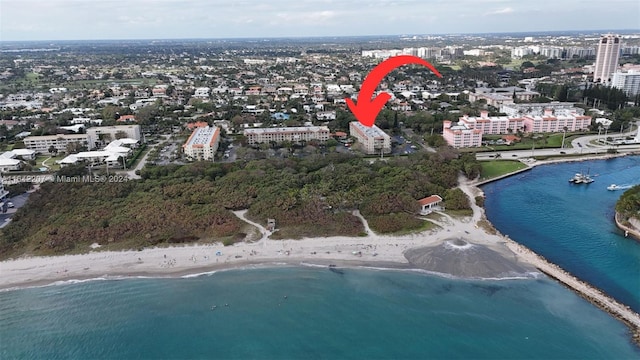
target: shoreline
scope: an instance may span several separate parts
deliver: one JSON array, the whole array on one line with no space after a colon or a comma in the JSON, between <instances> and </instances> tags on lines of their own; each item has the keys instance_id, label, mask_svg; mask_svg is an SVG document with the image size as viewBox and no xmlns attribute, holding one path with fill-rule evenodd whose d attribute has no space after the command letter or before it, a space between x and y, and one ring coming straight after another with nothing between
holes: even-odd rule
<instances>
[{"instance_id":1,"label":"shoreline","mask_svg":"<svg viewBox=\"0 0 640 360\"><path fill-rule=\"evenodd\" d=\"M626 225L623 224L619 219L619 214L616 210L614 217L614 220L617 227L628 234L634 239L638 241L640 241L640 230L634 227L630 227Z\"/></svg>"},{"instance_id":2,"label":"shoreline","mask_svg":"<svg viewBox=\"0 0 640 360\"><path fill-rule=\"evenodd\" d=\"M90 251L84 254L43 257L23 257L0 262L0 291L8 291L20 288L51 285L59 282L86 281L103 278L112 279L138 277L169 278L187 277L228 270L259 266L326 266L357 267L398 270L417 271L443 276L449 275L421 269L410 264L405 255L406 250L439 245L455 236L468 238L473 244L482 245L517 263L528 265L560 283L594 305L622 322L629 328L633 342L640 347L640 315L593 286L577 278L529 249L497 231L486 218L484 210L476 205L475 196L484 194L476 182L460 178L459 186L468 197L473 211L472 218L457 219L442 213L440 219L431 221L437 225L437 229L417 234L398 236L384 236L373 233L358 212L354 212L362 221L368 235L364 237L346 237L306 238L298 240L268 240L270 233L260 225L245 218L245 211L234 212L241 220L258 227L262 236L258 241L250 243L240 243L225 247L220 243L213 243L122 251ZM535 166L558 162L599 160L623 156L627 154L609 154L605 157L582 159L557 159L550 161L541 161L531 165ZM489 225L493 231L489 232L480 226L481 222Z\"/></svg>"}]
</instances>

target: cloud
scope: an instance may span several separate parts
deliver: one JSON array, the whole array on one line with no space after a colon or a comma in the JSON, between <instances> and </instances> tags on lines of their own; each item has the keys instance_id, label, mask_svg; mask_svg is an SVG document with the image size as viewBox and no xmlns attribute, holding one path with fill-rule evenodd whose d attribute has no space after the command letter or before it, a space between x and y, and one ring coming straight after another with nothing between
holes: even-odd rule
<instances>
[{"instance_id":1,"label":"cloud","mask_svg":"<svg viewBox=\"0 0 640 360\"><path fill-rule=\"evenodd\" d=\"M497 15L509 14L514 12L514 9L510 7L506 7L501 9L485 13L484 15L486 16Z\"/></svg>"},{"instance_id":2,"label":"cloud","mask_svg":"<svg viewBox=\"0 0 640 360\"><path fill-rule=\"evenodd\" d=\"M274 25L285 23L288 24L305 24L310 26L319 25L323 25L329 23L338 16L337 12L329 10L322 10L324 11L301 12L294 12L280 13L276 14L276 18L270 23Z\"/></svg>"}]
</instances>

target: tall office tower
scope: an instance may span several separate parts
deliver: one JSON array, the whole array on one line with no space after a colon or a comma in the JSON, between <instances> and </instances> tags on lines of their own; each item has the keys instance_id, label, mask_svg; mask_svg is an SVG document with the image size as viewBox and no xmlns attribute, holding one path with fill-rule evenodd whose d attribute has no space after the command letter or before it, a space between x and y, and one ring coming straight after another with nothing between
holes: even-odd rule
<instances>
[{"instance_id":1,"label":"tall office tower","mask_svg":"<svg viewBox=\"0 0 640 360\"><path fill-rule=\"evenodd\" d=\"M606 34L601 37L597 50L594 75L593 80L595 82L606 83L604 84L610 83L613 73L617 70L621 44L620 43L620 38L618 35Z\"/></svg>"}]
</instances>

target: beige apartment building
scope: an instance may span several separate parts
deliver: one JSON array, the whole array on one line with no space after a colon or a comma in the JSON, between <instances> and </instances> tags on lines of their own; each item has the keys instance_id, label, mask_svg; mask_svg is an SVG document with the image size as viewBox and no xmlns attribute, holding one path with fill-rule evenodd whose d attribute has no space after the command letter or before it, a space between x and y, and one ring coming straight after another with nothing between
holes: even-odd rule
<instances>
[{"instance_id":1,"label":"beige apartment building","mask_svg":"<svg viewBox=\"0 0 640 360\"><path fill-rule=\"evenodd\" d=\"M330 137L330 131L328 127L324 126L311 126L307 127L289 127L263 128L245 129L243 135L246 137L248 144L268 143L272 141L279 143L285 141L289 141L294 142L316 140L320 142L326 142Z\"/></svg>"},{"instance_id":2,"label":"beige apartment building","mask_svg":"<svg viewBox=\"0 0 640 360\"><path fill-rule=\"evenodd\" d=\"M220 127L199 127L201 128L196 128L183 146L183 151L188 158L195 160L206 160L213 161L220 142Z\"/></svg>"},{"instance_id":3,"label":"beige apartment building","mask_svg":"<svg viewBox=\"0 0 640 360\"><path fill-rule=\"evenodd\" d=\"M349 126L350 130L350 135L356 138L363 151L368 154L378 154L382 151L384 153L391 153L391 137L375 125L371 127L367 127L358 122L351 122Z\"/></svg>"},{"instance_id":4,"label":"beige apartment building","mask_svg":"<svg viewBox=\"0 0 640 360\"><path fill-rule=\"evenodd\" d=\"M67 145L71 143L78 143L88 146L88 136L85 134L59 134L55 135L35 136L29 136L24 139L25 148L36 151L36 153L47 153L50 147L52 146L60 152L66 152Z\"/></svg>"}]
</instances>

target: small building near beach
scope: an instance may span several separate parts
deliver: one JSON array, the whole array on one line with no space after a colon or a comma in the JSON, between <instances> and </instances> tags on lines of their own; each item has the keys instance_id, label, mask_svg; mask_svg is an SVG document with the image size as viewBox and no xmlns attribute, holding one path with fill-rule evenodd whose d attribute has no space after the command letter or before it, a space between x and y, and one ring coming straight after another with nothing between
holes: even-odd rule
<instances>
[{"instance_id":1,"label":"small building near beach","mask_svg":"<svg viewBox=\"0 0 640 360\"><path fill-rule=\"evenodd\" d=\"M434 211L439 210L443 210L442 201L444 200L438 195L431 195L431 196L418 200L418 202L420 205L420 215L427 215Z\"/></svg>"}]
</instances>

